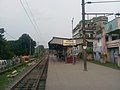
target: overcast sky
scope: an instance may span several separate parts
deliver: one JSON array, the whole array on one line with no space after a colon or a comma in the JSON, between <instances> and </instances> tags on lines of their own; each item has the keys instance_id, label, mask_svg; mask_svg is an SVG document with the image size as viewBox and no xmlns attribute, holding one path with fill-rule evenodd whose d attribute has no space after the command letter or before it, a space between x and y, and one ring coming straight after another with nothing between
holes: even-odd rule
<instances>
[{"instance_id":1,"label":"overcast sky","mask_svg":"<svg viewBox=\"0 0 120 90\"><path fill-rule=\"evenodd\" d=\"M35 30L29 19L24 10L20 2L20 0L0 0L0 28L4 27L5 29L5 31L10 35L5 34L6 39L9 40L15 40L12 38L15 38L17 40L23 33L27 33L28 34L37 42L44 45L46 47L47 47L47 43L53 38L51 37L66 37L70 38L71 36L71 20L73 16L74 18L74 28L80 19L81 21L81 0L26 0L27 1L31 11L32 11L34 18L38 26L38 30ZM118 3L96 4L86 5L86 12L109 12L116 13L120 12L120 2ZM21 0L26 8L27 8L27 6L24 0ZM105 0L91 0L92 1L107 1ZM86 0L86 1L90 1L90 0ZM117 0L113 0L111 1L115 1ZM110 17L110 19L112 18L114 17ZM11 35L12 37L8 36ZM87 18L89 18L88 16Z\"/></svg>"}]
</instances>

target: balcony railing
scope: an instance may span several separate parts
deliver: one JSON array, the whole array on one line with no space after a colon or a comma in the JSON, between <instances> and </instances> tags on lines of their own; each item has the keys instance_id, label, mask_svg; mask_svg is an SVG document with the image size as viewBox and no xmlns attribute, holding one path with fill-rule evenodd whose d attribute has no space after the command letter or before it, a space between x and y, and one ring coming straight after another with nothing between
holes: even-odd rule
<instances>
[{"instance_id":1,"label":"balcony railing","mask_svg":"<svg viewBox=\"0 0 120 90\"><path fill-rule=\"evenodd\" d=\"M116 47L120 47L120 39L116 40L110 41L107 42L107 47L109 48Z\"/></svg>"}]
</instances>

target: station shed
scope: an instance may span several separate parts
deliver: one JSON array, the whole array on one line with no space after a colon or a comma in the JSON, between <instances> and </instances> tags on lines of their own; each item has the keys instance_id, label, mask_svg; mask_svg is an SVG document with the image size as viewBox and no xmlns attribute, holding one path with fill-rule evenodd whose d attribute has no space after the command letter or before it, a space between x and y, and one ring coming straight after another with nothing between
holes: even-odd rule
<instances>
[{"instance_id":1,"label":"station shed","mask_svg":"<svg viewBox=\"0 0 120 90\"><path fill-rule=\"evenodd\" d=\"M49 46L49 50L54 50L55 52L53 53L57 56L58 60L67 62L68 63L72 63L73 62L73 58L75 58L76 57L73 52L73 47L77 47L75 46L82 44L82 40L81 40L78 38L74 39L70 38L63 38L57 37L53 37L52 40L51 39L48 43Z\"/></svg>"}]
</instances>

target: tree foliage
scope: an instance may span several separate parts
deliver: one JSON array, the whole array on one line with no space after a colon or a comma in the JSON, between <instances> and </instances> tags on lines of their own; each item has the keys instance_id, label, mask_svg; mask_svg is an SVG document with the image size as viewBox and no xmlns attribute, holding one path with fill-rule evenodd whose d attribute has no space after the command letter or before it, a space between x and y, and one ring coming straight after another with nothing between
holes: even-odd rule
<instances>
[{"instance_id":1,"label":"tree foliage","mask_svg":"<svg viewBox=\"0 0 120 90\"><path fill-rule=\"evenodd\" d=\"M34 41L33 40L28 34L23 34L18 40L14 41L9 41L10 46L12 51L13 51L15 55L19 56L22 55L26 55L33 54L35 50L34 46L35 47L36 46L36 42Z\"/></svg>"},{"instance_id":2,"label":"tree foliage","mask_svg":"<svg viewBox=\"0 0 120 90\"><path fill-rule=\"evenodd\" d=\"M0 59L11 59L14 55L18 56L22 55L26 55L33 54L35 50L36 42L27 34L23 34L18 40L14 41L7 41L4 37L4 29L0 29Z\"/></svg>"},{"instance_id":3,"label":"tree foliage","mask_svg":"<svg viewBox=\"0 0 120 90\"><path fill-rule=\"evenodd\" d=\"M8 43L6 39L5 41L4 34L4 29L0 29L0 59L9 59L13 57L13 52L10 51L10 48Z\"/></svg>"}]
</instances>

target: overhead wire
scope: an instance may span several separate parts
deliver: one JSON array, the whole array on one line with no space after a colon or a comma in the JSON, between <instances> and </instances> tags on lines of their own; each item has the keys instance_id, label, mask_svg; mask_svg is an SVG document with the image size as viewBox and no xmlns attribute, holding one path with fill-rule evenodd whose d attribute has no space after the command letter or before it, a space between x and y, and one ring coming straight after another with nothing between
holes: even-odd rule
<instances>
[{"instance_id":1,"label":"overhead wire","mask_svg":"<svg viewBox=\"0 0 120 90\"><path fill-rule=\"evenodd\" d=\"M28 12L23 3L22 0L20 0L20 2L25 12L28 17L34 28L38 35L38 33L37 28L35 22L32 21L31 17L30 17ZM39 35L38 36L39 38Z\"/></svg>"},{"instance_id":2,"label":"overhead wire","mask_svg":"<svg viewBox=\"0 0 120 90\"><path fill-rule=\"evenodd\" d=\"M6 34L13 39L16 39L11 35L9 34L5 31Z\"/></svg>"},{"instance_id":3,"label":"overhead wire","mask_svg":"<svg viewBox=\"0 0 120 90\"><path fill-rule=\"evenodd\" d=\"M32 12L27 1L28 0L24 0L27 6L32 18L35 25L36 25L37 29L39 29L38 25L36 21Z\"/></svg>"}]
</instances>

